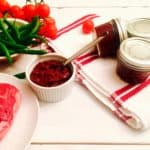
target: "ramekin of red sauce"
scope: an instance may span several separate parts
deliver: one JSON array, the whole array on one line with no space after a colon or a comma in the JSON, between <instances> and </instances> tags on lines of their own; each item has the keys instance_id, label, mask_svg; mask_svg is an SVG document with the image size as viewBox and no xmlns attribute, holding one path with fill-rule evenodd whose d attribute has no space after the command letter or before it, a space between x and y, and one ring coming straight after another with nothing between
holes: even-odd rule
<instances>
[{"instance_id":1,"label":"ramekin of red sauce","mask_svg":"<svg viewBox=\"0 0 150 150\"><path fill-rule=\"evenodd\" d=\"M75 76L75 68L73 64L71 63L65 66L64 67L63 63L66 59L66 58L60 55L55 53L51 53L51 54L46 55L38 57L38 58L27 67L26 72L27 79L30 85L38 96L39 100L47 102L57 102L62 100L71 92L72 86L72 81L74 80Z\"/></svg>"}]
</instances>

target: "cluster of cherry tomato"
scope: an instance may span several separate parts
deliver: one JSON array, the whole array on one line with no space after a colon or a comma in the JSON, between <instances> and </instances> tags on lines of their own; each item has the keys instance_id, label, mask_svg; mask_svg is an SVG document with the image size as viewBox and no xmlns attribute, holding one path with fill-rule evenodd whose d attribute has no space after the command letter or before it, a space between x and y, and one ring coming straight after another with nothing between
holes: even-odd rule
<instances>
[{"instance_id":1,"label":"cluster of cherry tomato","mask_svg":"<svg viewBox=\"0 0 150 150\"><path fill-rule=\"evenodd\" d=\"M35 16L39 16L41 22L41 26L39 30L39 34L43 36L48 37L53 39L55 38L57 33L57 29L55 21L55 19L50 16L50 8L48 4L44 3L44 1L42 0L41 1L40 3L35 3L27 2L31 0L26 0L27 3L22 7L18 5L10 5L10 3L6 0L0 0L0 18L7 15L8 17L12 17L22 19L30 22Z\"/></svg>"},{"instance_id":2,"label":"cluster of cherry tomato","mask_svg":"<svg viewBox=\"0 0 150 150\"><path fill-rule=\"evenodd\" d=\"M57 30L56 23L54 18L50 16L50 8L48 4L44 3L44 0L40 0L42 1L39 3L31 3L31 0L26 0L26 4L22 7L18 5L10 5L10 3L6 0L0 0L0 18L4 16L5 15L9 16L7 17L12 17L22 19L30 22L35 16L39 16L39 17L41 21L41 25L39 31L39 35L40 35L51 38L51 39L55 39L57 34ZM94 24L92 20L87 20L89 21L84 22L82 26L82 32L85 34L91 33L92 32L94 28Z\"/></svg>"}]
</instances>

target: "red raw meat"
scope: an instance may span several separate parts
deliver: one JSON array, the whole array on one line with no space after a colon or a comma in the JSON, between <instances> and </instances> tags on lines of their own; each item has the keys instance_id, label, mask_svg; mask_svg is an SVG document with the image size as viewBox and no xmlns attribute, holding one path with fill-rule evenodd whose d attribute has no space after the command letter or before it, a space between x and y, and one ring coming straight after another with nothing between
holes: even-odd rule
<instances>
[{"instance_id":1,"label":"red raw meat","mask_svg":"<svg viewBox=\"0 0 150 150\"><path fill-rule=\"evenodd\" d=\"M15 115L20 105L21 97L21 95L18 89L14 86L10 84L6 83L0 83L0 141L3 138L8 131L8 130L11 126Z\"/></svg>"}]
</instances>

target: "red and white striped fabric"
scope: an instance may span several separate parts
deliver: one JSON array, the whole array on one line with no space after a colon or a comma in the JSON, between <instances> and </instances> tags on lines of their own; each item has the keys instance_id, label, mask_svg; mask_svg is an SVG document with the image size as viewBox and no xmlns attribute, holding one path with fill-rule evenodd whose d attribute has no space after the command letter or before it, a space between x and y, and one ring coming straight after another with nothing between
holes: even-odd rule
<instances>
[{"instance_id":1,"label":"red and white striped fabric","mask_svg":"<svg viewBox=\"0 0 150 150\"><path fill-rule=\"evenodd\" d=\"M126 83L120 79L116 73L116 60L110 59L94 58L94 56L88 56L88 57L76 61L76 63L79 67L77 76L79 80L79 82L86 86L88 90L92 92L95 96L109 108L110 108L113 113L123 121L133 128L138 129L145 129L149 127L150 125L150 110L149 106L150 102L149 103L150 95L150 79L148 79L144 82L140 84L134 86Z\"/></svg>"},{"instance_id":2,"label":"red and white striped fabric","mask_svg":"<svg viewBox=\"0 0 150 150\"><path fill-rule=\"evenodd\" d=\"M75 63L78 69L77 74L77 80L81 83L91 92L104 104L118 117L124 122L134 129L147 129L150 125L150 100L149 102L150 96L150 79L149 79L142 83L134 86L130 85L123 81L117 76L116 71L116 59L107 59L99 58L95 51L85 53L81 56L76 59ZM88 19L92 19L96 22L101 19L93 19L98 17L98 16L94 14L90 14L80 18L69 25L59 30L57 38L49 43L54 47L56 51L68 57L87 44L93 39L93 34L85 35L81 33L81 25L84 21Z\"/></svg>"}]
</instances>

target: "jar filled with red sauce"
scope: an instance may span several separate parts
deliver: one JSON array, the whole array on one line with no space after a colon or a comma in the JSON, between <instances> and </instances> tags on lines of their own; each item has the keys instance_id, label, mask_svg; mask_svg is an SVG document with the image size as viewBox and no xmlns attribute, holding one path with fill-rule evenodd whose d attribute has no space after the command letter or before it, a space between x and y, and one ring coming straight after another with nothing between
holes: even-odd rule
<instances>
[{"instance_id":1,"label":"jar filled with red sauce","mask_svg":"<svg viewBox=\"0 0 150 150\"><path fill-rule=\"evenodd\" d=\"M113 19L108 22L105 23L95 27L95 31L96 37L104 36L104 37L97 45L97 49L99 56L104 57L112 57L116 56L118 48L119 48L120 44L123 40L127 38L127 32L125 26L125 21L124 23L121 19L117 18L115 19Z\"/></svg>"},{"instance_id":2,"label":"jar filled with red sauce","mask_svg":"<svg viewBox=\"0 0 150 150\"><path fill-rule=\"evenodd\" d=\"M30 77L31 81L41 86L48 87L52 87L62 84L68 80L71 76L72 75L72 71L70 67L68 66L70 65L66 65L64 66L62 61L56 60L51 59L53 60L46 60L38 63L33 69L30 75Z\"/></svg>"},{"instance_id":3,"label":"jar filled with red sauce","mask_svg":"<svg viewBox=\"0 0 150 150\"><path fill-rule=\"evenodd\" d=\"M118 53L117 73L120 77L122 79L127 82L131 84L135 84L140 83L144 81L149 77L150 77L150 44L146 39L140 38L128 38L121 43Z\"/></svg>"}]
</instances>

